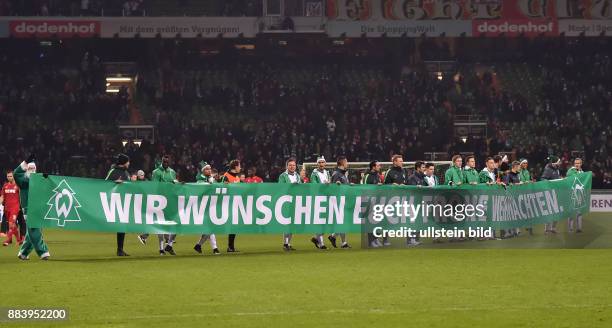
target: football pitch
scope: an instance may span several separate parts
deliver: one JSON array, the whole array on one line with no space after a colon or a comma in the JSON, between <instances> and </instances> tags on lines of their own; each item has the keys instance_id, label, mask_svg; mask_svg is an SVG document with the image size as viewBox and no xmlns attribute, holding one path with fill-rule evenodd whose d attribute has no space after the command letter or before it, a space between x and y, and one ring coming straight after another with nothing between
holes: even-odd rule
<instances>
[{"instance_id":1,"label":"football pitch","mask_svg":"<svg viewBox=\"0 0 612 328\"><path fill-rule=\"evenodd\" d=\"M133 256L126 258L115 258L115 238L113 234L83 233L48 230L44 231L52 256L50 261L41 261L32 253L30 262L16 259L17 247L13 245L0 249L0 272L3 278L3 296L0 307L25 308L68 308L68 321L0 323L4 326L27 327L63 326L172 327L368 327L377 326L402 327L612 327L612 217L608 214L591 214L585 221L585 233L577 235L564 232L564 222L560 222L561 232L556 235L543 235L541 227L536 227L536 235L497 241L433 244L429 241L416 248L359 249L359 235L349 235L354 249L315 250L307 235L294 235L296 252L282 252L280 235L238 235L236 245L241 254L225 254L226 236L217 236L222 255L212 256L208 243L203 246L204 254L196 254L192 248L198 236L180 235L175 246L177 256L158 257L155 237L144 247L133 234L127 236L126 251Z\"/></svg>"}]
</instances>

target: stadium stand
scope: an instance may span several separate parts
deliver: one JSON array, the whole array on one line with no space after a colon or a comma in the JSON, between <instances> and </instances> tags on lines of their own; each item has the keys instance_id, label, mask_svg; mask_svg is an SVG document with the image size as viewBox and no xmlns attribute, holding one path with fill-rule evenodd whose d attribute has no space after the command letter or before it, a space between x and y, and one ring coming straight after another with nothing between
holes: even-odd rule
<instances>
[{"instance_id":1,"label":"stadium stand","mask_svg":"<svg viewBox=\"0 0 612 328\"><path fill-rule=\"evenodd\" d=\"M508 153L514 158L529 158L533 175L537 177L548 154L559 154L565 162L576 156L584 156L586 167L594 172L594 187L611 187L611 161L609 154L612 144L610 125L612 110L611 70L609 54L612 43L604 39L568 39L527 40L522 53L509 54L490 52L487 62L480 61L478 55L460 47L452 51L431 43L419 50L409 49L410 60L385 62L377 58L322 53L306 57L269 49L247 54L220 47L217 54L202 55L196 42L155 40L139 41L156 50L130 55L104 52L103 42L95 47L85 41L53 42L45 47L41 41L5 42L0 49L0 135L3 140L18 140L0 145L2 167L10 168L30 151L40 152L40 166L44 171L69 175L103 177L113 154L122 149L132 155L134 168L151 172L160 154L171 154L180 180L193 180L199 161L206 160L221 171L235 157L258 169L259 174L266 180L276 179L287 157L295 156L302 161L314 161L319 153L330 159L344 153L351 161L388 160L392 153L403 153L407 160L427 159L426 153L434 151L448 154L474 152L480 164L489 154ZM132 98L142 114L141 123L156 125L156 142L122 146L116 125L130 121L129 103ZM104 62L129 61L134 62L138 79L134 90L106 94ZM489 137L481 139L471 135L462 140L453 133L453 121L459 113L485 117ZM457 74L441 76L427 71L424 63L430 58L454 61ZM566 70L568 62L578 67L588 62L595 70ZM586 48L600 50L585 53Z\"/></svg>"}]
</instances>

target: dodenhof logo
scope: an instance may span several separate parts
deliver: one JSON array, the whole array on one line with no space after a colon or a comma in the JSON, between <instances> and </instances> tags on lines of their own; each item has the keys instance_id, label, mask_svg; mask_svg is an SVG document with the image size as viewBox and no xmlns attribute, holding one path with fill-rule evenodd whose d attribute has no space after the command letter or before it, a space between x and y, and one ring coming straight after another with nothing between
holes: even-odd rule
<instances>
[{"instance_id":1,"label":"dodenhof logo","mask_svg":"<svg viewBox=\"0 0 612 328\"><path fill-rule=\"evenodd\" d=\"M586 195L585 191L585 187L583 183L577 178L579 177L575 177L572 185L570 198L571 198L573 205L575 209L579 209L587 205Z\"/></svg>"},{"instance_id":2,"label":"dodenhof logo","mask_svg":"<svg viewBox=\"0 0 612 328\"><path fill-rule=\"evenodd\" d=\"M521 35L529 37L533 37L541 35L547 35L554 36L558 35L558 26L557 21L553 20L537 19L520 19L518 20L515 19L511 20L472 20L472 31L474 36L497 36L503 34L509 37L517 37Z\"/></svg>"},{"instance_id":3,"label":"dodenhof logo","mask_svg":"<svg viewBox=\"0 0 612 328\"><path fill-rule=\"evenodd\" d=\"M10 35L14 37L29 37L33 36L44 37L49 37L54 36L65 38L76 37L92 37L100 34L101 29L101 25L100 21L88 20L81 20L77 19L73 20L64 20L46 19L40 20L30 19L28 20L11 20L9 23L9 27Z\"/></svg>"},{"instance_id":4,"label":"dodenhof logo","mask_svg":"<svg viewBox=\"0 0 612 328\"><path fill-rule=\"evenodd\" d=\"M44 218L46 220L56 220L59 227L64 227L66 222L80 222L81 220L78 210L81 206L76 197L76 194L66 181L67 180L62 180L54 190L53 188L53 194L47 203L49 209Z\"/></svg>"}]
</instances>

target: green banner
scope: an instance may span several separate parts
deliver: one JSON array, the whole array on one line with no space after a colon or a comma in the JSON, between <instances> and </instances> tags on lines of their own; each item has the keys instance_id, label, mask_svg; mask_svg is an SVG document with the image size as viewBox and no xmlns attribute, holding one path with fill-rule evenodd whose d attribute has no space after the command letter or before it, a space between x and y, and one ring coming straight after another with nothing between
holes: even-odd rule
<instances>
[{"instance_id":1,"label":"green banner","mask_svg":"<svg viewBox=\"0 0 612 328\"><path fill-rule=\"evenodd\" d=\"M420 229L450 225L461 228L474 227L489 227L500 229L534 225L563 219L589 211L592 173L582 173L570 178L504 187L495 185L440 186L435 188L408 186L293 184L264 183L260 184L181 184L150 182L126 182L119 184L109 181L73 177L32 175L30 184L27 222L30 227L109 232L201 234L206 233L294 233L369 232L376 226L399 226Z\"/></svg>"}]
</instances>

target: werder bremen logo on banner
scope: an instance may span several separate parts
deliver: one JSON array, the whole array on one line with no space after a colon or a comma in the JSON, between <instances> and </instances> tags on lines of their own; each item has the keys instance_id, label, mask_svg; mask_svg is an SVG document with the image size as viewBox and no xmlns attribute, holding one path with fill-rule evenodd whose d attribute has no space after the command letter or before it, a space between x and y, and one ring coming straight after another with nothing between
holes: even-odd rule
<instances>
[{"instance_id":1,"label":"werder bremen logo on banner","mask_svg":"<svg viewBox=\"0 0 612 328\"><path fill-rule=\"evenodd\" d=\"M78 222L82 221L77 209L81 206L75 196L75 193L65 180L62 180L54 190L53 188L54 193L46 204L50 206L44 218L46 220L57 220L57 226L64 227L66 221Z\"/></svg>"},{"instance_id":2,"label":"werder bremen logo on banner","mask_svg":"<svg viewBox=\"0 0 612 328\"><path fill-rule=\"evenodd\" d=\"M572 201L573 205L575 209L579 209L585 206L587 202L586 201L585 187L583 183L581 182L577 176L574 179L571 189L571 195L570 197Z\"/></svg>"}]
</instances>

